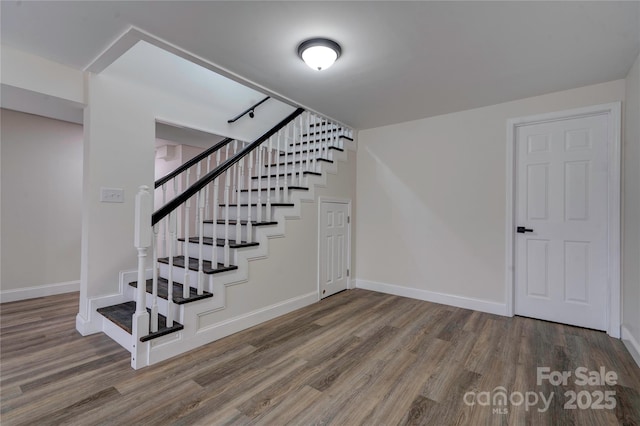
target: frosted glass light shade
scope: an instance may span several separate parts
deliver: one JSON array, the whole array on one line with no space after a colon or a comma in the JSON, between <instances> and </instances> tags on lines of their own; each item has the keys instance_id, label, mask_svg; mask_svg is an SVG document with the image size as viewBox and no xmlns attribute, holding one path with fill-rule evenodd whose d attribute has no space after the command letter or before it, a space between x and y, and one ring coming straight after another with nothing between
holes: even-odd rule
<instances>
[{"instance_id":1,"label":"frosted glass light shade","mask_svg":"<svg viewBox=\"0 0 640 426\"><path fill-rule=\"evenodd\" d=\"M309 67L319 71L329 68L337 59L341 53L341 48L337 43L327 39L312 39L304 42L298 47L298 54Z\"/></svg>"}]
</instances>

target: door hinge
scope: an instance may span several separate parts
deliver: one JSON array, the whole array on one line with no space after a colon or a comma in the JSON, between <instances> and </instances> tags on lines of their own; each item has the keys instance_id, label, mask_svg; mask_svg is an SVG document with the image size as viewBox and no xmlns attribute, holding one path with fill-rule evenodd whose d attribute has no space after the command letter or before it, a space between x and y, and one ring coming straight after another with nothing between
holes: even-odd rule
<instances>
[{"instance_id":1,"label":"door hinge","mask_svg":"<svg viewBox=\"0 0 640 426\"><path fill-rule=\"evenodd\" d=\"M350 221L350 216L348 216L347 218L347 222L349 225Z\"/></svg>"},{"instance_id":2,"label":"door hinge","mask_svg":"<svg viewBox=\"0 0 640 426\"><path fill-rule=\"evenodd\" d=\"M350 275L350 271L348 268L346 272L347 277L351 276Z\"/></svg>"}]
</instances>

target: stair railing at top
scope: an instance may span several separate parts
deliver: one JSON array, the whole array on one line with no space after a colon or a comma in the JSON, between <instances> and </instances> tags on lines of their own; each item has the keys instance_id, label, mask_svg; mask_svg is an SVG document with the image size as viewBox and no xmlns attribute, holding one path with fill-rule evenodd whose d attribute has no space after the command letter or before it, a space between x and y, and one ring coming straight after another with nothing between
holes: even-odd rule
<instances>
[{"instance_id":1,"label":"stair railing at top","mask_svg":"<svg viewBox=\"0 0 640 426\"><path fill-rule=\"evenodd\" d=\"M136 198L136 246L138 250L138 280L136 294L136 312L133 317L134 360L145 354L139 338L158 331L158 283L161 278L167 286L166 327L173 326L178 310L173 299L189 299L213 292L213 273L236 269L230 248L254 244L254 224L273 223L272 207L290 206L289 188L300 189L307 181L306 176L322 171L318 160L331 158L331 148L343 148L343 137L351 138L351 131L299 108L251 144L229 139L219 142L217 149L193 162L198 167L206 157L216 165L203 174L197 171L197 180L151 214L151 197L146 187L142 187ZM148 247L152 250L152 260L150 315L146 310L146 259ZM160 179L157 185L161 189L172 179L176 181L178 174Z\"/></svg>"}]
</instances>

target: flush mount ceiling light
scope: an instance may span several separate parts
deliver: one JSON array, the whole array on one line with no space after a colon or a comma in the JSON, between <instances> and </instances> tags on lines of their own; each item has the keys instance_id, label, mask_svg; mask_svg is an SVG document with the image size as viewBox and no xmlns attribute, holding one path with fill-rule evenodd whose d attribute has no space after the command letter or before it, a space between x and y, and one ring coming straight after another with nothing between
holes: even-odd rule
<instances>
[{"instance_id":1,"label":"flush mount ceiling light","mask_svg":"<svg viewBox=\"0 0 640 426\"><path fill-rule=\"evenodd\" d=\"M331 40L323 38L314 38L302 42L298 47L298 56L311 68L320 71L328 68L341 56L341 48L339 44Z\"/></svg>"}]
</instances>

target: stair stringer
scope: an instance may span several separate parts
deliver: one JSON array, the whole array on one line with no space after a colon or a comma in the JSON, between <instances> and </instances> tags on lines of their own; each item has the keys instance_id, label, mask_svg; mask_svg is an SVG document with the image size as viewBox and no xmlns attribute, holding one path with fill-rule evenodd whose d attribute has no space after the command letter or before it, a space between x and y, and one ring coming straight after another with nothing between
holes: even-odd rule
<instances>
[{"instance_id":1,"label":"stair stringer","mask_svg":"<svg viewBox=\"0 0 640 426\"><path fill-rule=\"evenodd\" d=\"M269 259L270 241L286 237L287 220L303 220L304 205L316 204L320 192L327 187L331 176L337 176L339 172L338 163L355 162L355 149L346 147L354 142L345 143L345 150L334 152L334 163L319 162L321 176L307 175L304 179L309 191L292 191L289 201L295 206L275 208L273 219L279 224L266 227L255 227L255 239L259 246L236 249L235 263L238 269L211 275L209 290L205 284L205 289L213 292L214 297L183 305L176 306L175 319L185 326L183 330L140 344L146 346L146 359L143 365L151 365L196 348L245 329L317 302L320 298L317 289L283 300L245 312L225 318L224 313L228 308L228 289L250 281L252 277L250 272L253 261ZM136 271L128 271L121 274L121 286L134 300L134 291L127 283L136 280ZM192 282L197 282L197 273L190 270ZM147 307L151 306L151 296L147 295ZM147 278L151 278L151 268L147 272ZM317 231L317 223L311 224ZM163 307L159 301L160 313ZM166 301L161 301L164 305L166 310ZM257 277L253 276L254 280L258 281ZM345 168L344 173L350 172Z\"/></svg>"}]
</instances>

